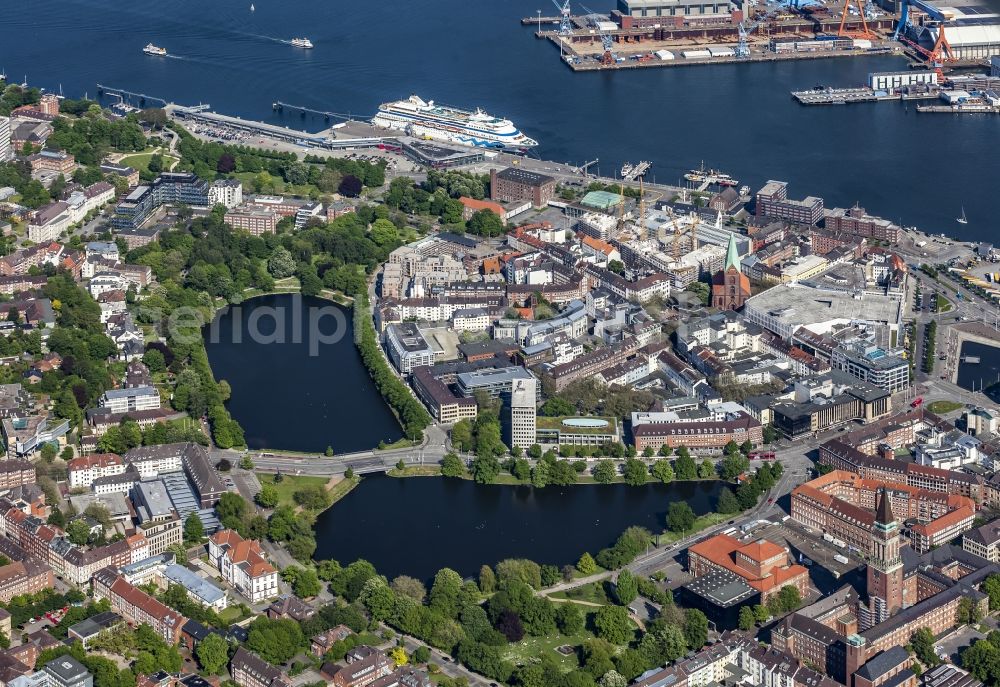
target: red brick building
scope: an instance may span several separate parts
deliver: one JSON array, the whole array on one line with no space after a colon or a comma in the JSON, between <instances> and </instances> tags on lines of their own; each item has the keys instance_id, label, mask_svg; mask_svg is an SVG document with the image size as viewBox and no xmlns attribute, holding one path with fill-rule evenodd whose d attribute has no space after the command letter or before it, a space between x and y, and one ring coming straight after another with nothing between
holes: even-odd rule
<instances>
[{"instance_id":1,"label":"red brick building","mask_svg":"<svg viewBox=\"0 0 1000 687\"><path fill-rule=\"evenodd\" d=\"M762 539L746 544L726 534L720 534L697 543L688 549L688 567L692 576L699 577L715 570L722 569L736 574L761 594L762 603L785 586L790 585L797 589L803 598L808 594L809 574L805 567L791 562L787 551L773 542Z\"/></svg>"}]
</instances>

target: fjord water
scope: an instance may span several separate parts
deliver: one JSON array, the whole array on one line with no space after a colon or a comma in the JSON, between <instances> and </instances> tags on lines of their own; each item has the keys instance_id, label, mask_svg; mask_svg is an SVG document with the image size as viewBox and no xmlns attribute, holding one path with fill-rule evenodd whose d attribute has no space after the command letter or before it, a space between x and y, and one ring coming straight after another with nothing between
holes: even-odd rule
<instances>
[{"instance_id":1,"label":"fjord water","mask_svg":"<svg viewBox=\"0 0 1000 687\"><path fill-rule=\"evenodd\" d=\"M402 438L402 430L372 382L354 344L351 310L326 300L289 294L262 296L221 311L204 333L208 355L216 380L227 380L233 392L227 405L232 415L242 426L250 449L277 449L321 453L330 445L337 454L373 449L381 440L390 443ZM322 344L314 331L337 341ZM318 329L312 329L309 322L317 322Z\"/></svg>"},{"instance_id":2,"label":"fjord water","mask_svg":"<svg viewBox=\"0 0 1000 687\"><path fill-rule=\"evenodd\" d=\"M599 157L601 173L609 174L625 161L650 160L657 180L675 182L685 170L704 161L755 187L770 178L790 180L792 196L822 195L830 207L862 202L869 211L903 223L972 240L996 241L993 218L996 181L1000 176L1000 116L923 114L895 103L805 108L792 101L788 91L816 86L864 84L868 72L906 69L904 60L894 57L844 58L775 63L651 69L575 74L562 65L552 45L534 39L518 18L555 12L547 0L462 0L350 2L323 0L261 0L250 13L250 0L174 0L156 3L123 3L118 0L34 0L11 11L0 26L0 66L13 78L55 90L60 84L68 95L94 94L97 82L188 104L208 102L218 111L315 130L329 126L320 119L271 112L273 100L371 117L379 103L416 93L428 99L505 115L538 142L541 158L578 163ZM156 59L140 52L149 41L166 48L173 57ZM279 41L301 36L310 37L316 48L302 51ZM954 222L963 204L970 220L964 228ZM611 9L608 1L591 5L596 12Z\"/></svg>"},{"instance_id":3,"label":"fjord water","mask_svg":"<svg viewBox=\"0 0 1000 687\"><path fill-rule=\"evenodd\" d=\"M664 529L666 511L672 501L686 501L698 515L714 509L722 483L716 481L656 483L633 487L622 484L535 488L528 486L480 485L467 480L428 478L393 478L382 475L367 475L356 489L319 517L316 524L317 560L332 558L346 564L360 557L370 561L380 573L390 578L403 573L428 581L441 567L451 567L465 577L477 574L481 564L493 564L506 558L528 558L542 564L574 564L585 550L593 554L611 544L628 526L639 525L658 533Z\"/></svg>"}]
</instances>

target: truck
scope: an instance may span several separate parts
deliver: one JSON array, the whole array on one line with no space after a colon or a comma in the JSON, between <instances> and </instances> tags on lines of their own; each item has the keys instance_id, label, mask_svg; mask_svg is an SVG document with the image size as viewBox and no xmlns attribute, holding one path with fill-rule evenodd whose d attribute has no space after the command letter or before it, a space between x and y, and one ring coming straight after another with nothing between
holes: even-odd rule
<instances>
[{"instance_id":1,"label":"truck","mask_svg":"<svg viewBox=\"0 0 1000 687\"><path fill-rule=\"evenodd\" d=\"M838 548L842 548L840 549L846 548L846 544L847 543L842 540L835 538L833 538L830 543L831 543Z\"/></svg>"},{"instance_id":2,"label":"truck","mask_svg":"<svg viewBox=\"0 0 1000 687\"><path fill-rule=\"evenodd\" d=\"M832 542L834 538L833 537L832 535L828 533L824 533L823 535L823 539L828 542Z\"/></svg>"},{"instance_id":3,"label":"truck","mask_svg":"<svg viewBox=\"0 0 1000 687\"><path fill-rule=\"evenodd\" d=\"M841 554L838 554L834 556L834 560L842 564L847 564L849 563L849 559L845 556Z\"/></svg>"}]
</instances>

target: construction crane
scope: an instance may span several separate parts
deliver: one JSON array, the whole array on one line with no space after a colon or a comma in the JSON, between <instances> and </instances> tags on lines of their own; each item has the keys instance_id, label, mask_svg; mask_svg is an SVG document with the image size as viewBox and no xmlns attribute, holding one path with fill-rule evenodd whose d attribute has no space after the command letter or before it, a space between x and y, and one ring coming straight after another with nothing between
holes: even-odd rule
<instances>
[{"instance_id":1,"label":"construction crane","mask_svg":"<svg viewBox=\"0 0 1000 687\"><path fill-rule=\"evenodd\" d=\"M937 72L939 80L943 80L942 66L946 62L954 59L954 55L952 49L945 36L944 25L940 24L938 32L938 35L934 45L930 50L920 45L915 41L905 36L900 36L899 41L912 47L915 51L926 59L928 66Z\"/></svg>"},{"instance_id":2,"label":"construction crane","mask_svg":"<svg viewBox=\"0 0 1000 687\"><path fill-rule=\"evenodd\" d=\"M895 31L893 35L893 40L899 40L900 35L905 35L909 27L910 13L911 6L927 14L928 16L942 24L951 18L934 5L924 0L902 0L901 15Z\"/></svg>"},{"instance_id":3,"label":"construction crane","mask_svg":"<svg viewBox=\"0 0 1000 687\"><path fill-rule=\"evenodd\" d=\"M846 24L848 20L848 16L852 7L852 0L845 0L840 24L838 32L838 36L843 37L852 37L870 39L878 38L869 28L866 16L866 9L861 0L854 0L853 8L856 8L860 22L862 27L860 31L850 31L846 29Z\"/></svg>"},{"instance_id":4,"label":"construction crane","mask_svg":"<svg viewBox=\"0 0 1000 687\"><path fill-rule=\"evenodd\" d=\"M586 13L587 22L592 28L596 29L601 40L603 49L603 53L601 59L601 63L605 65L613 64L616 61L614 51L614 40L612 36L600 26L599 17L605 16L596 13L585 6L581 5L581 7Z\"/></svg>"},{"instance_id":5,"label":"construction crane","mask_svg":"<svg viewBox=\"0 0 1000 687\"><path fill-rule=\"evenodd\" d=\"M559 29L558 31L560 35L567 35L572 33L573 29L571 21L571 10L569 0L567 0L561 5L555 0L551 0L559 12L560 20Z\"/></svg>"},{"instance_id":6,"label":"construction crane","mask_svg":"<svg viewBox=\"0 0 1000 687\"><path fill-rule=\"evenodd\" d=\"M743 21L738 24L739 40L735 50L735 56L738 58L750 58L750 51L748 41L749 35L763 22L759 21L755 21L746 26Z\"/></svg>"}]
</instances>

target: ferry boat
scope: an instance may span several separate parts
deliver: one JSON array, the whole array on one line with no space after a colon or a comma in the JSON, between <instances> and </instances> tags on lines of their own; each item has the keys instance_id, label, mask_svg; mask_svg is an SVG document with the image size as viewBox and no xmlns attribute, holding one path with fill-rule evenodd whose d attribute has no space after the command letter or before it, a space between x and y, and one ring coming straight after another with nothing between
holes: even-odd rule
<instances>
[{"instance_id":1,"label":"ferry boat","mask_svg":"<svg viewBox=\"0 0 1000 687\"><path fill-rule=\"evenodd\" d=\"M294 47L307 48L312 48L314 47L311 41L307 38L294 38L288 43Z\"/></svg>"},{"instance_id":2,"label":"ferry boat","mask_svg":"<svg viewBox=\"0 0 1000 687\"><path fill-rule=\"evenodd\" d=\"M534 147L538 143L517 129L510 120L494 117L477 108L472 112L424 100L412 94L408 99L382 104L372 122L374 126L405 132L415 137L477 147L518 150Z\"/></svg>"},{"instance_id":3,"label":"ferry boat","mask_svg":"<svg viewBox=\"0 0 1000 687\"><path fill-rule=\"evenodd\" d=\"M151 43L143 48L143 52L148 55L159 56L167 56L167 50Z\"/></svg>"}]
</instances>

